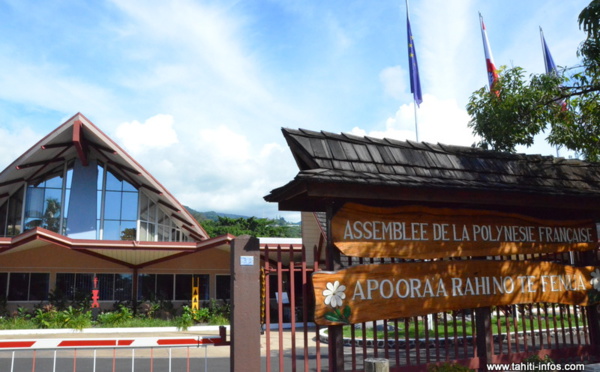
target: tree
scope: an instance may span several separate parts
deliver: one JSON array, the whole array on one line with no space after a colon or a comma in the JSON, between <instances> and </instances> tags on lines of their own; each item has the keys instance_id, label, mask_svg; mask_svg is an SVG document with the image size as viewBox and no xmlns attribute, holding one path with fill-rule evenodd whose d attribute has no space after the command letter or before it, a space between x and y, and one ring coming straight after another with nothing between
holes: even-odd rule
<instances>
[{"instance_id":1,"label":"tree","mask_svg":"<svg viewBox=\"0 0 600 372\"><path fill-rule=\"evenodd\" d=\"M278 221L269 219L252 217L246 218L232 218L219 216L217 221L209 220L199 221L203 227L210 236L216 236L223 235L228 233L236 236L243 235L250 235L256 237L299 237L300 233L299 229L294 229L289 226L282 226Z\"/></svg>"},{"instance_id":2,"label":"tree","mask_svg":"<svg viewBox=\"0 0 600 372\"><path fill-rule=\"evenodd\" d=\"M517 145L531 146L535 136L548 131L547 140L551 145L568 148L581 154L589 161L600 161L600 0L593 0L579 15L579 25L587 35L577 51L582 65L571 68L564 68L556 74L532 74L526 79L524 70L519 67L501 69L496 87L497 94L490 93L485 86L472 94L466 109L471 117L469 124L475 134L481 137L479 146L496 150L514 152ZM566 107L561 103L565 101L569 103Z\"/></svg>"}]
</instances>

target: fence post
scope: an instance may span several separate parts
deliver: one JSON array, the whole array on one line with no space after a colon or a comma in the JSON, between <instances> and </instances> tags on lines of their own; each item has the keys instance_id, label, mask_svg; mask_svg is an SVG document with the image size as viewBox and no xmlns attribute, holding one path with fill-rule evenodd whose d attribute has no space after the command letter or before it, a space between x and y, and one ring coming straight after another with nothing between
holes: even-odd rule
<instances>
[{"instance_id":1,"label":"fence post","mask_svg":"<svg viewBox=\"0 0 600 372\"><path fill-rule=\"evenodd\" d=\"M344 351L343 326L339 325L330 325L328 328L328 341L329 363L329 371L342 372L345 370L344 361ZM326 269L332 271L342 269L340 251L334 246L331 226L331 222L333 217L333 204L328 204L326 211L326 227L327 235L326 258Z\"/></svg>"},{"instance_id":2,"label":"fence post","mask_svg":"<svg viewBox=\"0 0 600 372\"><path fill-rule=\"evenodd\" d=\"M233 240L231 247L231 286L232 310L230 371L234 372L261 371L260 343L260 248L258 239L247 235L243 235Z\"/></svg>"},{"instance_id":3,"label":"fence post","mask_svg":"<svg viewBox=\"0 0 600 372\"><path fill-rule=\"evenodd\" d=\"M492 362L493 354L493 338L491 320L491 307L484 307L475 309L476 340L477 352L477 357L479 357L480 363L480 370L486 370L486 364Z\"/></svg>"}]
</instances>

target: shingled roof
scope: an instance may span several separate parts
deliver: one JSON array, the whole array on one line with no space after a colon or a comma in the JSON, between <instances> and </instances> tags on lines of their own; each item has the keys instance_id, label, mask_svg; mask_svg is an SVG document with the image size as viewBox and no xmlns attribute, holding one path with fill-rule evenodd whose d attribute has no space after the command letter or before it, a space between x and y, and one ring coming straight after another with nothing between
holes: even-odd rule
<instances>
[{"instance_id":1,"label":"shingled roof","mask_svg":"<svg viewBox=\"0 0 600 372\"><path fill-rule=\"evenodd\" d=\"M461 203L495 195L493 203L536 203L547 206L549 202L555 207L565 204L585 202L587 206L579 206L575 208L598 208L600 199L600 164L549 156L514 154L484 150L476 148L362 137L352 135L289 129L283 128L283 133L300 170L294 180L282 187L274 190L264 198L268 201L280 203L280 209L305 210L303 206L316 210L324 210L319 205L326 199L351 197L367 199L389 199L413 201L446 202L452 201ZM450 196L446 197L438 195L442 190Z\"/></svg>"}]
</instances>

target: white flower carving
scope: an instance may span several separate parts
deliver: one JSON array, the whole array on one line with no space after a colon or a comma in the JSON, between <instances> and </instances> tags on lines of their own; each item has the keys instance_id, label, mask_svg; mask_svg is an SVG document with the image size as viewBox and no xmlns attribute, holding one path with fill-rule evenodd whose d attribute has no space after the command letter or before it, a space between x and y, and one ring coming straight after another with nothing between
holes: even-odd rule
<instances>
[{"instance_id":1,"label":"white flower carving","mask_svg":"<svg viewBox=\"0 0 600 372\"><path fill-rule=\"evenodd\" d=\"M600 269L595 269L591 274L592 280L591 278L590 283L596 290L600 290Z\"/></svg>"},{"instance_id":2,"label":"white flower carving","mask_svg":"<svg viewBox=\"0 0 600 372\"><path fill-rule=\"evenodd\" d=\"M324 301L325 305L330 305L334 308L342 305L343 300L346 297L344 293L346 286L340 284L338 280L333 283L327 283L326 286L328 288L323 291L323 295L326 297Z\"/></svg>"}]
</instances>

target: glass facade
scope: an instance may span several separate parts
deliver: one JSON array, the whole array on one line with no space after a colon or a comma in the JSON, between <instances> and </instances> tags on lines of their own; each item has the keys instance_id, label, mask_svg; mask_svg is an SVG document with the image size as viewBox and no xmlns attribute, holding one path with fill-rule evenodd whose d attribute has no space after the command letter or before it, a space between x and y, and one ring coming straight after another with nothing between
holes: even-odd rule
<instances>
[{"instance_id":1,"label":"glass facade","mask_svg":"<svg viewBox=\"0 0 600 372\"><path fill-rule=\"evenodd\" d=\"M96 201L94 205L96 224L91 230L97 240L156 241L189 241L188 237L163 208L143 191L137 189L108 165L97 163ZM67 236L69 235L69 202L72 197L72 190L82 190L73 177L74 159L66 163L62 163L38 179L20 188L6 199L1 201L0 208L0 236L8 237L17 235L28 230L39 227Z\"/></svg>"}]
</instances>

